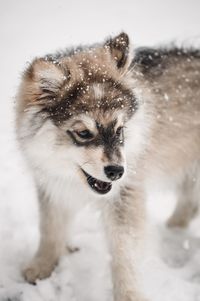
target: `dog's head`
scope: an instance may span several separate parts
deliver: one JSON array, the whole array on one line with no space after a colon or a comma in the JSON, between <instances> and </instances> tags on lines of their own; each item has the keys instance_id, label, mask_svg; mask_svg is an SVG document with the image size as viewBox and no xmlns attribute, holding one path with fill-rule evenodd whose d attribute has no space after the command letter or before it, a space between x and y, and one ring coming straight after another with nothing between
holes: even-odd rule
<instances>
[{"instance_id":1,"label":"dog's head","mask_svg":"<svg viewBox=\"0 0 200 301\"><path fill-rule=\"evenodd\" d=\"M26 71L22 83L19 95L19 112L18 117L20 138L32 164L39 168L45 169L52 174L79 178L83 185L99 194L107 194L111 189L113 184L118 182L124 176L126 169L126 127L131 118L137 113L138 104L131 83L129 68L130 63L129 48L129 40L127 34L123 33L114 38L107 40L104 44L89 48L77 49L65 54L59 54L35 60Z\"/></svg>"}]
</instances>

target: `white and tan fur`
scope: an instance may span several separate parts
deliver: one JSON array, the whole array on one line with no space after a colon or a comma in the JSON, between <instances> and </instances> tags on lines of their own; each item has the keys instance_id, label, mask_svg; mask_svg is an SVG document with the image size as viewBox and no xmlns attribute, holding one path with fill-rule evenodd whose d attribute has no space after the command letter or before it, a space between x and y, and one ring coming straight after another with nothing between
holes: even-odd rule
<instances>
[{"instance_id":1,"label":"white and tan fur","mask_svg":"<svg viewBox=\"0 0 200 301\"><path fill-rule=\"evenodd\" d=\"M137 264L145 230L145 188L149 181L163 176L176 180L179 192L179 200L177 209L169 221L170 225L186 225L197 210L197 200L199 191L200 133L200 59L194 58L186 64L186 58L169 56L165 67L155 66L144 72L143 63L135 60L130 68L131 60L127 35L122 34L101 45L60 56L53 60L48 58L35 60L24 76L18 93L17 130L19 142L31 169L37 186L41 217L41 236L39 248L33 260L24 272L25 278L31 283L49 276L60 257L66 250L68 225L78 211L90 201L101 209L108 243L112 256L112 270L115 301L145 301L144 297L138 292L137 281ZM106 127L113 119L117 120L113 131L122 126L124 127L124 146L120 146L117 152L110 157L105 155L102 145L87 147L77 147L65 133L69 129L73 132L88 130L97 136L96 121ZM50 108L63 100L63 95L79 82L85 82L85 68L90 76L85 94L81 96L88 105L88 112L78 111L82 99L75 102L74 112L70 106L70 114L64 121L55 116L58 112ZM113 182L112 190L102 197L90 189L79 167L94 177L102 181L109 181L102 169L109 164L124 165L125 174L120 180ZM103 96L108 95L112 100L120 96L105 84L111 78L116 83L120 83L125 90L129 90L136 96L138 108L127 118L127 100L120 106L113 109L114 103L102 103ZM57 123L46 117L47 112L36 114L48 105ZM189 79L189 83L181 77L185 73Z\"/></svg>"}]
</instances>

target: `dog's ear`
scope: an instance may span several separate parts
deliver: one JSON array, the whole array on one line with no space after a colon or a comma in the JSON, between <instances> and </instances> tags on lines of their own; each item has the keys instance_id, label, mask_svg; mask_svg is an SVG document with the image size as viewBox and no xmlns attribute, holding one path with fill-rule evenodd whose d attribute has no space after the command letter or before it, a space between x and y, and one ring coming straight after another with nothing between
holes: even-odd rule
<instances>
[{"instance_id":1,"label":"dog's ear","mask_svg":"<svg viewBox=\"0 0 200 301\"><path fill-rule=\"evenodd\" d=\"M128 35L125 33L123 32L117 36L106 41L105 45L106 49L110 52L112 58L115 62L117 66L118 69L123 69L127 67L128 67L130 60L129 54L130 52L130 44Z\"/></svg>"},{"instance_id":2,"label":"dog's ear","mask_svg":"<svg viewBox=\"0 0 200 301\"><path fill-rule=\"evenodd\" d=\"M50 105L52 103L57 99L61 92L63 85L68 78L67 72L60 66L58 62L49 60L41 59L35 59L25 72L24 75L27 98L30 104L46 104Z\"/></svg>"}]
</instances>

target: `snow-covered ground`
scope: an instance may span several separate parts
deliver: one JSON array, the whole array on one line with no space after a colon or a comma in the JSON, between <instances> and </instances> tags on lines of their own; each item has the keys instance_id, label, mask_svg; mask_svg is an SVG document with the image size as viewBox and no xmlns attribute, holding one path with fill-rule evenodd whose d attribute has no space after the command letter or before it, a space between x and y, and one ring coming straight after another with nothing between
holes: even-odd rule
<instances>
[{"instance_id":1,"label":"snow-covered ground","mask_svg":"<svg viewBox=\"0 0 200 301\"><path fill-rule=\"evenodd\" d=\"M135 45L151 45L176 39L196 44L200 37L200 2L196 0L161 1L157 0L123 1L99 1L57 0L51 1L37 0L0 1L0 51L1 55L0 66L1 89L0 112L0 244L0 301L93 301L112 300L112 289L109 266L110 258L107 252L99 219L99 212L93 212L91 208L87 208L79 214L72 230L72 244L80 248L79 251L61 259L60 263L49 279L38 281L36 286L28 285L23 279L20 272L25 263L30 259L37 247L39 235L38 230L38 217L36 197L31 177L18 150L14 135L14 97L19 80L20 74L28 61L34 57L73 44L94 42L99 41L109 34L117 33L123 29L129 33ZM186 230L170 230L166 228L164 222L174 207L174 196L169 192L160 191L153 191L149 196L148 209L150 222L149 237L143 262L141 266L142 286L150 301L200 301L200 223L198 219Z\"/></svg>"}]
</instances>

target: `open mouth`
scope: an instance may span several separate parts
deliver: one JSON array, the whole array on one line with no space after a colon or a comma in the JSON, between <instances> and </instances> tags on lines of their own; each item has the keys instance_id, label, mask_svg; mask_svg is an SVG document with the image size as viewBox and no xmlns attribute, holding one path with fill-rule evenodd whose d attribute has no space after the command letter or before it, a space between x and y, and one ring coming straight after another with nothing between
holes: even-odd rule
<instances>
[{"instance_id":1,"label":"open mouth","mask_svg":"<svg viewBox=\"0 0 200 301\"><path fill-rule=\"evenodd\" d=\"M108 193L111 189L112 187L112 183L110 182L105 182L97 179L93 177L86 172L82 169L81 169L83 173L86 177L88 183L91 188L96 192L100 194L104 194Z\"/></svg>"}]
</instances>

